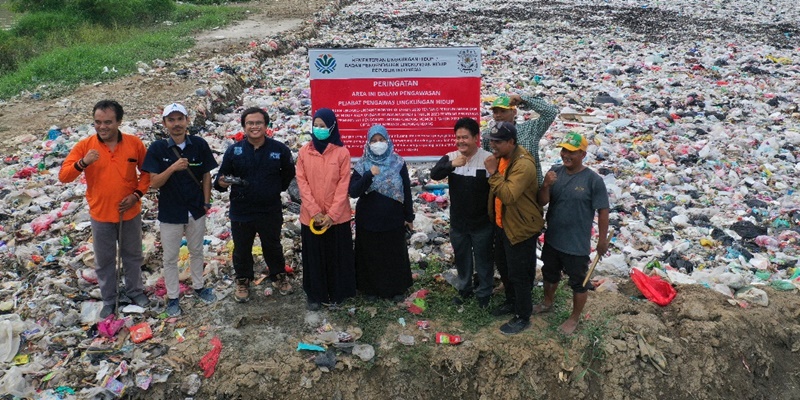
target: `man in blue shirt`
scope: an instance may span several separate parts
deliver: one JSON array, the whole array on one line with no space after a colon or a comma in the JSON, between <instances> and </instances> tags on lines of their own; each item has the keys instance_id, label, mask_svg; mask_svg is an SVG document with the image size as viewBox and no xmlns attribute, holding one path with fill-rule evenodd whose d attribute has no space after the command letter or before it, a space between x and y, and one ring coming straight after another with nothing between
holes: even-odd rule
<instances>
[{"instance_id":1,"label":"man in blue shirt","mask_svg":"<svg viewBox=\"0 0 800 400\"><path fill-rule=\"evenodd\" d=\"M168 300L166 312L171 316L178 316L182 312L179 303L179 280L178 263L181 240L185 235L189 252L189 267L195 294L207 304L217 300L211 288L204 288L203 270L204 268L203 245L205 230L206 213L210 207L211 176L210 171L218 165L207 142L199 136L188 136L189 117L185 107L176 103L166 106L162 114L163 123L169 135L167 139L154 141L150 146L146 154L142 169L151 174L151 188L159 189L158 216L163 254L163 271Z\"/></svg>"},{"instance_id":2,"label":"man in blue shirt","mask_svg":"<svg viewBox=\"0 0 800 400\"><path fill-rule=\"evenodd\" d=\"M236 274L236 286L234 297L237 302L245 302L249 300L249 286L254 277L252 249L256 233L261 241L264 259L269 269L269 278L282 294L288 294L292 289L285 275L285 261L280 241L283 222L282 205L280 193L288 188L295 175L295 168L291 152L286 145L266 136L266 130L269 123L269 116L264 110L254 107L243 111L241 118L241 124L245 132L245 139L233 144L226 150L214 184L217 190L226 191L231 187L230 206L231 231L234 244L233 263Z\"/></svg>"}]
</instances>

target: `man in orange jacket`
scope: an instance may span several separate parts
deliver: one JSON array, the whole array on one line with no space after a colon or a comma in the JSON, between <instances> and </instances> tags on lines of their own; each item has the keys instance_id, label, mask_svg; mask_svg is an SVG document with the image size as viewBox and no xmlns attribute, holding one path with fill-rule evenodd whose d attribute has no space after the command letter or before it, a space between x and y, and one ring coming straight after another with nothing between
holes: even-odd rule
<instances>
[{"instance_id":1,"label":"man in orange jacket","mask_svg":"<svg viewBox=\"0 0 800 400\"><path fill-rule=\"evenodd\" d=\"M141 197L149 189L150 175L141 171L147 148L137 136L122 133L119 129L124 112L121 104L112 100L102 100L93 107L94 126L97 133L78 142L66 158L59 173L59 180L63 183L73 182L83 171L86 181L86 194L91 222L96 268L103 304L100 317L104 318L116 311L117 297L116 257L117 253L116 246L118 239L125 277L126 295L139 306L146 307L149 303L148 297L144 294L141 267L143 262L142 245Z\"/></svg>"}]
</instances>

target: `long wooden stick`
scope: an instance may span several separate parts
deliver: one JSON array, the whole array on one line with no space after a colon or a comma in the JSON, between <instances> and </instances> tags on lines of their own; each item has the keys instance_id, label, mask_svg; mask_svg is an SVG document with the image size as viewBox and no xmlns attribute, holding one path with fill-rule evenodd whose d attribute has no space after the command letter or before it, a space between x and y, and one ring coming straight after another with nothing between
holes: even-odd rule
<instances>
[{"instance_id":1,"label":"long wooden stick","mask_svg":"<svg viewBox=\"0 0 800 400\"><path fill-rule=\"evenodd\" d=\"M583 282L583 286L586 286L595 268L601 257L601 254L597 253ZM610 245L610 241L613 235L613 227L609 227L609 230L607 234L607 240Z\"/></svg>"}]
</instances>

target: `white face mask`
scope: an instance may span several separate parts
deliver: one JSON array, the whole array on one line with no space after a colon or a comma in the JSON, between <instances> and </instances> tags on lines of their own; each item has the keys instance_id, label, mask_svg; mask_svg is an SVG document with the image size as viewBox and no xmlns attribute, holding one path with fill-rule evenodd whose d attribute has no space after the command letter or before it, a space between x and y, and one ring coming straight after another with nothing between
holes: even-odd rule
<instances>
[{"instance_id":1,"label":"white face mask","mask_svg":"<svg viewBox=\"0 0 800 400\"><path fill-rule=\"evenodd\" d=\"M375 142L369 144L370 149L375 155L379 156L383 154L387 151L388 147L388 142Z\"/></svg>"}]
</instances>

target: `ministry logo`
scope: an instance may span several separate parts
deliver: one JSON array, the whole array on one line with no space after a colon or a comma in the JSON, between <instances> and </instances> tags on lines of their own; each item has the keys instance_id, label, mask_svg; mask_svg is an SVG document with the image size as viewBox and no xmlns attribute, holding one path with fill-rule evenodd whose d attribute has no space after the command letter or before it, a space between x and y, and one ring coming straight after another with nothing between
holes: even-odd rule
<instances>
[{"instance_id":1,"label":"ministry logo","mask_svg":"<svg viewBox=\"0 0 800 400\"><path fill-rule=\"evenodd\" d=\"M473 50L465 50L467 49L459 51L458 56L458 69L463 73L472 73L478 71L479 67L478 62L478 55L477 51Z\"/></svg>"},{"instance_id":2,"label":"ministry logo","mask_svg":"<svg viewBox=\"0 0 800 400\"><path fill-rule=\"evenodd\" d=\"M335 70L336 66L336 61L334 57L330 54L323 54L318 56L314 64L319 73L326 74L330 74Z\"/></svg>"}]
</instances>

